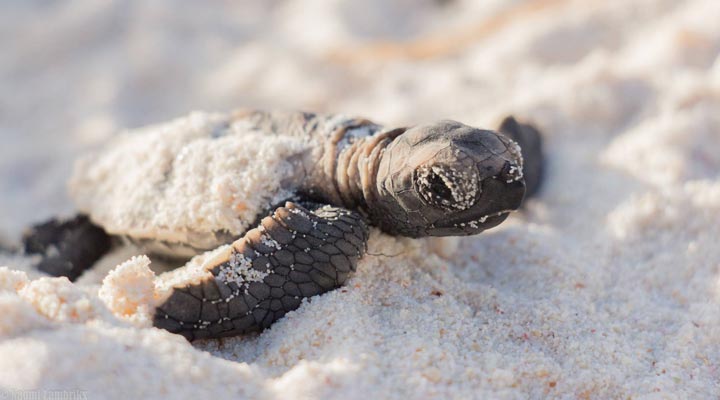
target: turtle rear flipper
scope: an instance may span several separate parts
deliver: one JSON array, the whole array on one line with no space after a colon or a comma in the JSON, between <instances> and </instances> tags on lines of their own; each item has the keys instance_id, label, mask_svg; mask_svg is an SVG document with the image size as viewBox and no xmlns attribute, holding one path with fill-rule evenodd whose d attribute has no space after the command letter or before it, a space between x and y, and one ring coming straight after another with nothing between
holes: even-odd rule
<instances>
[{"instance_id":1,"label":"turtle rear flipper","mask_svg":"<svg viewBox=\"0 0 720 400\"><path fill-rule=\"evenodd\" d=\"M518 143L521 149L523 160L523 172L526 184L526 198L530 197L536 194L540 187L543 179L544 159L542 141L542 136L539 130L532 125L520 123L512 116L508 116L501 123L498 131Z\"/></svg>"},{"instance_id":2,"label":"turtle rear flipper","mask_svg":"<svg viewBox=\"0 0 720 400\"><path fill-rule=\"evenodd\" d=\"M265 329L288 312L300 307L302 299L320 294L341 286L356 267L357 260L364 254L369 232L366 222L360 214L343 208L313 204L306 208L292 202L288 202L263 219L258 227L247 232L244 236L233 243L231 248L218 260L205 267L206 276L192 283L174 287L168 298L157 308L154 319L154 326L184 335L188 340L229 336Z\"/></svg>"},{"instance_id":3,"label":"turtle rear flipper","mask_svg":"<svg viewBox=\"0 0 720 400\"><path fill-rule=\"evenodd\" d=\"M39 270L54 276L64 276L73 281L93 265L96 261L111 249L111 239L102 228L92 223L86 215L77 215L68 219L53 219L33 226L24 233L22 240L25 253L30 254L38 254L43 257L37 266Z\"/></svg>"}]
</instances>

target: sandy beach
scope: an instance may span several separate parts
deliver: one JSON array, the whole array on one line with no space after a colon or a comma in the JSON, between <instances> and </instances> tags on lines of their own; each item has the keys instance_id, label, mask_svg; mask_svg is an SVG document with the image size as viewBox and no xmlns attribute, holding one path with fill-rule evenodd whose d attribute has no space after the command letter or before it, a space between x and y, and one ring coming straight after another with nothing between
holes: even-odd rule
<instances>
[{"instance_id":1,"label":"sandy beach","mask_svg":"<svg viewBox=\"0 0 720 400\"><path fill-rule=\"evenodd\" d=\"M372 231L368 252L345 287L311 299L260 334L188 343L183 337L150 327L143 297L161 265L128 247L108 255L76 282L44 276L33 268L34 259L0 251L0 398L129 398L228 399L542 399L708 399L720 397L720 23L720 2L713 0L637 0L622 2L554 0L517 1L423 0L216 2L82 1L69 3L7 2L0 5L0 162L0 245L13 248L24 227L56 215L71 215L75 209L67 188L75 160L124 130L165 122L196 111L227 112L242 107L309 110L364 116L388 126L404 126L448 118L492 129L509 113L538 125L545 135L548 164L541 194L500 226L475 237L413 240Z\"/></svg>"}]
</instances>

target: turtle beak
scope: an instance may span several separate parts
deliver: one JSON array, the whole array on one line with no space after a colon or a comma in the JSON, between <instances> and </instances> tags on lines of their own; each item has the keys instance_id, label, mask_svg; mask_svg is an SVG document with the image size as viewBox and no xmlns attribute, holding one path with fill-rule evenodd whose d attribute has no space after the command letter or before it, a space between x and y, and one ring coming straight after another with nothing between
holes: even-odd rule
<instances>
[{"instance_id":1,"label":"turtle beak","mask_svg":"<svg viewBox=\"0 0 720 400\"><path fill-rule=\"evenodd\" d=\"M523 179L508 181L509 176L500 175L487 178L482 182L482 193L476 204L472 208L446 216L441 220L436 222L428 233L435 236L470 235L474 235L498 225L506 219L512 211L516 210L521 206L525 193L525 185Z\"/></svg>"}]
</instances>

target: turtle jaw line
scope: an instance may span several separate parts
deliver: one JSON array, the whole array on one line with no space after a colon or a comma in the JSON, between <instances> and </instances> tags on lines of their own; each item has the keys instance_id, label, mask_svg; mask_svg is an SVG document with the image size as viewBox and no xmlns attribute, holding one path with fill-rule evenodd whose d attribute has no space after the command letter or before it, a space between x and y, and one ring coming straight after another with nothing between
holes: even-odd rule
<instances>
[{"instance_id":1,"label":"turtle jaw line","mask_svg":"<svg viewBox=\"0 0 720 400\"><path fill-rule=\"evenodd\" d=\"M470 225L481 226L488 222L493 222L494 219L498 219L503 220L512 212L517 211L514 209L506 209L491 213L486 214L465 224L466 225Z\"/></svg>"},{"instance_id":2,"label":"turtle jaw line","mask_svg":"<svg viewBox=\"0 0 720 400\"><path fill-rule=\"evenodd\" d=\"M488 214L485 215L476 220L470 222L477 222L481 224L486 222L489 219L495 217L503 216L507 216L511 213L516 211L518 210L512 209L507 209Z\"/></svg>"},{"instance_id":3,"label":"turtle jaw line","mask_svg":"<svg viewBox=\"0 0 720 400\"><path fill-rule=\"evenodd\" d=\"M452 220L438 225L434 225L433 228L448 228L452 227L462 229L471 229L475 231L475 233L479 233L486 229L488 229L497 225L508 217L510 213L518 211L514 209L505 209L498 211L483 215L481 217L472 219L468 221L463 219L454 221ZM486 227L483 225L490 225Z\"/></svg>"}]
</instances>

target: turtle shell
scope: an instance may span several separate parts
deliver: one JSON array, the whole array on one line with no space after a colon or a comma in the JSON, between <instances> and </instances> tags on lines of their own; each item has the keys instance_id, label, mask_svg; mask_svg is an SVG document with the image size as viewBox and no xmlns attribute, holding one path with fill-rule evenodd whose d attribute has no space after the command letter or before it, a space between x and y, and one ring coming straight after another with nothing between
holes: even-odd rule
<instances>
[{"instance_id":1,"label":"turtle shell","mask_svg":"<svg viewBox=\"0 0 720 400\"><path fill-rule=\"evenodd\" d=\"M249 125L229 114L198 112L166 123L129 131L117 135L100 149L79 159L76 163L69 186L70 194L80 211L88 214L93 222L103 227L108 233L128 237L137 242L161 242L175 247L171 250L177 255L179 245L187 255L213 248L243 234L254 221L270 207L292 196L301 184L317 143L299 135L284 135L282 131L268 132Z\"/></svg>"}]
</instances>

